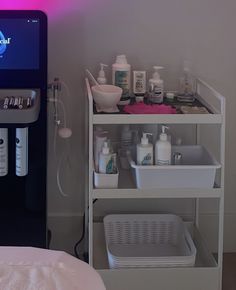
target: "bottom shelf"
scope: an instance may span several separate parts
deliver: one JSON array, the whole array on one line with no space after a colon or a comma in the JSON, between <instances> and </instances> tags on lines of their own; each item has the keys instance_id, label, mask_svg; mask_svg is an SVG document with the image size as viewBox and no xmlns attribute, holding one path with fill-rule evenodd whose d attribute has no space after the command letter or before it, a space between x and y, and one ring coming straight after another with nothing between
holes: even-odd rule
<instances>
[{"instance_id":1,"label":"bottom shelf","mask_svg":"<svg viewBox=\"0 0 236 290\"><path fill-rule=\"evenodd\" d=\"M202 239L198 230L189 223L188 223L197 251L196 263L194 267L174 268L161 268L135 269L117 269L113 270L109 269L106 251L104 234L103 223L94 223L94 267L100 274L105 284L107 290L154 290L158 289L163 290L220 290L221 266L218 266L212 254L207 249Z\"/></svg>"}]
</instances>

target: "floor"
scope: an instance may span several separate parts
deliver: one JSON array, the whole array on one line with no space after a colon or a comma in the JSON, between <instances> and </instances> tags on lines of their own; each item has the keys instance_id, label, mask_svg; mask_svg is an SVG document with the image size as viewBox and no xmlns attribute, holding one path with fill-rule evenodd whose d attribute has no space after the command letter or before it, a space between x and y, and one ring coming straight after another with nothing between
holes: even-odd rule
<instances>
[{"instance_id":1,"label":"floor","mask_svg":"<svg viewBox=\"0 0 236 290\"><path fill-rule=\"evenodd\" d=\"M236 290L236 253L226 253L224 254L223 269L223 285L222 290Z\"/></svg>"}]
</instances>

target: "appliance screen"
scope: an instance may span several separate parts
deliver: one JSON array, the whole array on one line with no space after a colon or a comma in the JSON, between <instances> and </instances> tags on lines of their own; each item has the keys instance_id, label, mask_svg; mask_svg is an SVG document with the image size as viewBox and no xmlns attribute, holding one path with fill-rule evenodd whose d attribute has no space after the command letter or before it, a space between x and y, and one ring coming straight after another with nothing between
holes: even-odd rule
<instances>
[{"instance_id":1,"label":"appliance screen","mask_svg":"<svg viewBox=\"0 0 236 290\"><path fill-rule=\"evenodd\" d=\"M16 19L5 18L1 18L0 21L0 70L35 70L39 69L39 35L40 27L39 19L22 18Z\"/></svg>"}]
</instances>

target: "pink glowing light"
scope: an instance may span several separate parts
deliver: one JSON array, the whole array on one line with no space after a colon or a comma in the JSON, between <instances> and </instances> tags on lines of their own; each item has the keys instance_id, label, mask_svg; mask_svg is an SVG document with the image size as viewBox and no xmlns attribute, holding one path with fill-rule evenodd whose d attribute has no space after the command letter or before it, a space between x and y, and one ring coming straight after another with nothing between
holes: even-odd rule
<instances>
[{"instance_id":1,"label":"pink glowing light","mask_svg":"<svg viewBox=\"0 0 236 290\"><path fill-rule=\"evenodd\" d=\"M86 0L0 0L0 9L3 10L41 10L45 12L47 14L51 16L57 16L68 13L68 12L82 9L85 6Z\"/></svg>"}]
</instances>

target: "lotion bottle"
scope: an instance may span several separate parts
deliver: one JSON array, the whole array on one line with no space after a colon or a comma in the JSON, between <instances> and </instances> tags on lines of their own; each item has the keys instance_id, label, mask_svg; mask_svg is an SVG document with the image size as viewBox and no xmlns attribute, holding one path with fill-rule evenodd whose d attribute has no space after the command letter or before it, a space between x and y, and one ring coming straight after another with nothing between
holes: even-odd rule
<instances>
[{"instance_id":1,"label":"lotion bottle","mask_svg":"<svg viewBox=\"0 0 236 290\"><path fill-rule=\"evenodd\" d=\"M152 78L149 81L149 100L153 103L161 103L163 102L164 92L164 82L160 77L159 70L164 68L161 66L155 66L153 67L154 71Z\"/></svg>"},{"instance_id":2,"label":"lotion bottle","mask_svg":"<svg viewBox=\"0 0 236 290\"><path fill-rule=\"evenodd\" d=\"M99 157L99 173L108 174L114 173L113 172L113 167L112 154L110 153L110 149L106 140L103 145L102 150Z\"/></svg>"},{"instance_id":3,"label":"lotion bottle","mask_svg":"<svg viewBox=\"0 0 236 290\"><path fill-rule=\"evenodd\" d=\"M119 105L126 105L130 103L130 74L131 68L130 64L127 63L127 60L126 55L119 55L116 57L116 61L112 66L112 84L116 86L121 87L123 92L120 100Z\"/></svg>"},{"instance_id":4,"label":"lotion bottle","mask_svg":"<svg viewBox=\"0 0 236 290\"><path fill-rule=\"evenodd\" d=\"M143 137L141 139L141 143L139 144L137 144L137 165L153 165L153 145L149 143L147 136L148 135L152 135L148 133L143 133Z\"/></svg>"},{"instance_id":5,"label":"lotion bottle","mask_svg":"<svg viewBox=\"0 0 236 290\"><path fill-rule=\"evenodd\" d=\"M108 65L101 63L100 64L101 68L98 74L98 76L97 81L100 85L107 84L107 80L105 74L104 67L107 67Z\"/></svg>"},{"instance_id":6,"label":"lotion bottle","mask_svg":"<svg viewBox=\"0 0 236 290\"><path fill-rule=\"evenodd\" d=\"M0 176L4 176L8 174L8 129L6 128L0 128Z\"/></svg>"},{"instance_id":7,"label":"lotion bottle","mask_svg":"<svg viewBox=\"0 0 236 290\"><path fill-rule=\"evenodd\" d=\"M159 140L156 142L155 147L155 165L170 165L171 163L171 144L168 140L168 137L166 133L165 134L165 129L168 129L168 127L163 125L162 128L162 132L159 137Z\"/></svg>"}]
</instances>

